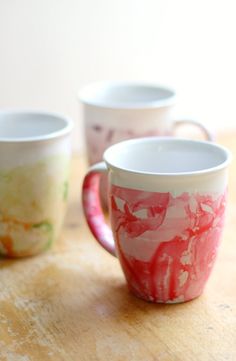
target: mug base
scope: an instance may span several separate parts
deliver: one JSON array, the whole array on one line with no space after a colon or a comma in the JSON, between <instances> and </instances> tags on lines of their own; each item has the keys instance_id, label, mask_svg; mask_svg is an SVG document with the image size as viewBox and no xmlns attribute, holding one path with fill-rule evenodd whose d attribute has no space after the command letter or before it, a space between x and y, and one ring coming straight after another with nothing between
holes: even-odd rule
<instances>
[{"instance_id":1,"label":"mug base","mask_svg":"<svg viewBox=\"0 0 236 361\"><path fill-rule=\"evenodd\" d=\"M54 242L50 242L45 245L45 244L41 247L36 247L33 249L27 249L19 251L20 250L15 250L11 248L3 250L1 250L0 254L0 258L5 259L19 259L23 258L34 257L38 255L46 252L50 250L53 246Z\"/></svg>"},{"instance_id":2,"label":"mug base","mask_svg":"<svg viewBox=\"0 0 236 361\"><path fill-rule=\"evenodd\" d=\"M159 297L154 297L151 295L142 295L135 290L131 289L133 288L128 287L131 294L136 297L142 300L150 303L163 304L179 304L188 302L193 300L201 296L203 292L204 291L197 293L199 294L194 295L191 297L184 298L182 295L177 297L173 299L167 299L165 300L157 298Z\"/></svg>"}]
</instances>

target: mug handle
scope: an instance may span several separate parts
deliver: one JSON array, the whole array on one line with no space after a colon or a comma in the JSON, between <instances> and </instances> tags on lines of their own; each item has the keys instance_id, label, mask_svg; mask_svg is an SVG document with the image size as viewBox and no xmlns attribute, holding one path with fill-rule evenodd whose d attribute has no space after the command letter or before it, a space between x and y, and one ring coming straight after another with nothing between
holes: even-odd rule
<instances>
[{"instance_id":1,"label":"mug handle","mask_svg":"<svg viewBox=\"0 0 236 361\"><path fill-rule=\"evenodd\" d=\"M199 128L202 132L206 139L206 140L210 141L214 141L214 137L211 131L205 127L202 123L199 122L194 120L190 120L186 119L187 120L175 120L173 125L174 131L176 127L182 126L188 124L193 125Z\"/></svg>"},{"instance_id":2,"label":"mug handle","mask_svg":"<svg viewBox=\"0 0 236 361\"><path fill-rule=\"evenodd\" d=\"M116 256L115 244L112 233L111 228L106 224L103 213L99 193L99 189L100 179L102 174L107 173L107 168L105 162L100 162L90 167L84 179L82 189L82 204L85 217L88 225L91 231L95 238L102 247L112 255Z\"/></svg>"}]
</instances>

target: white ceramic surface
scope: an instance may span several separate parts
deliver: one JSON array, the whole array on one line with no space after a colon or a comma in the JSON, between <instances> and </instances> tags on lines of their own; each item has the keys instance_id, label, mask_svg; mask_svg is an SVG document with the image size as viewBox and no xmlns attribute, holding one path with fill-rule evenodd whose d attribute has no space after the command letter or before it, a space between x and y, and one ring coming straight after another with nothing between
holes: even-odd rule
<instances>
[{"instance_id":1,"label":"white ceramic surface","mask_svg":"<svg viewBox=\"0 0 236 361\"><path fill-rule=\"evenodd\" d=\"M149 138L141 138L121 142L112 146L105 151L104 158L109 171L110 183L119 186L149 191L161 192L170 191L174 194L180 194L184 192L221 192L225 189L227 182L227 167L230 161L231 157L227 149L221 146L209 142L180 139L169 137L153 137Z\"/></svg>"}]
</instances>

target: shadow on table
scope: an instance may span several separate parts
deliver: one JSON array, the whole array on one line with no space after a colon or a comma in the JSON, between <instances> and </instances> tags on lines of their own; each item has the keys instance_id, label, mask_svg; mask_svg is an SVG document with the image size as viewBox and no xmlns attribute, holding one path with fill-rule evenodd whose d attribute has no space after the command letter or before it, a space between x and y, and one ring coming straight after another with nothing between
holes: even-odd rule
<instances>
[{"instance_id":1,"label":"shadow on table","mask_svg":"<svg viewBox=\"0 0 236 361\"><path fill-rule=\"evenodd\" d=\"M99 281L99 288L97 281L96 288L96 292L93 298L90 298L90 302L85 305L86 311L94 314L94 318L98 320L107 318L111 321L118 322L122 324L137 325L143 322L153 320L153 316L157 320L161 318L169 317L177 312L180 314L190 308L195 308L195 305L199 302L198 299L184 303L174 304L159 304L145 301L135 296L129 291L124 279L114 280L113 284L109 283L104 279Z\"/></svg>"},{"instance_id":2,"label":"shadow on table","mask_svg":"<svg viewBox=\"0 0 236 361\"><path fill-rule=\"evenodd\" d=\"M21 259L9 258L3 257L5 256L0 256L0 270L4 268L7 268L11 266L17 262L21 262Z\"/></svg>"}]
</instances>

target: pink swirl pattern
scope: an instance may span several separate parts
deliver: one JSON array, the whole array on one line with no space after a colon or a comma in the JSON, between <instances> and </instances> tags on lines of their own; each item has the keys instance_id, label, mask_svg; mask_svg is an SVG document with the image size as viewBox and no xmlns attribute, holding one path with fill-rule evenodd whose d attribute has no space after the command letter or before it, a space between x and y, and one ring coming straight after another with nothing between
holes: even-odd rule
<instances>
[{"instance_id":1,"label":"pink swirl pattern","mask_svg":"<svg viewBox=\"0 0 236 361\"><path fill-rule=\"evenodd\" d=\"M83 207L88 225L98 242L110 253L118 256L130 290L137 296L149 301L163 303L171 303L184 302L197 297L202 293L215 261L218 249L221 234L223 229L226 199L226 191L221 194L211 194L189 193L185 192L176 196L169 192L163 193L137 190L111 185L109 197L112 231L106 223L101 208L99 197L99 181L102 173L93 170L85 177L83 185Z\"/></svg>"},{"instance_id":2,"label":"pink swirl pattern","mask_svg":"<svg viewBox=\"0 0 236 361\"><path fill-rule=\"evenodd\" d=\"M155 302L168 303L184 302L199 296L202 292L210 274L215 260L223 227L226 201L226 191L222 194L190 194L186 192L176 196L169 193L158 193L124 188L113 185L111 187L110 200L111 220L118 256L130 289L135 295L146 300Z\"/></svg>"},{"instance_id":3,"label":"pink swirl pattern","mask_svg":"<svg viewBox=\"0 0 236 361\"><path fill-rule=\"evenodd\" d=\"M100 179L102 175L100 172L92 171L86 175L83 183L82 200L83 208L85 215L87 223L92 233L99 243L110 253L115 256L115 247L113 239L112 232L109 226L105 222L103 213L101 207L99 193L99 189Z\"/></svg>"}]
</instances>

